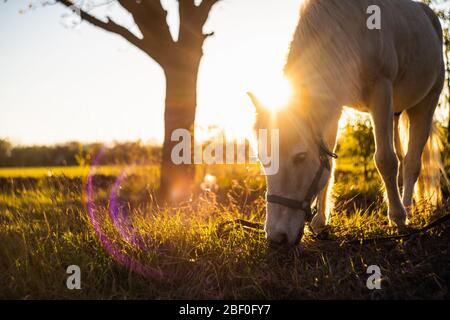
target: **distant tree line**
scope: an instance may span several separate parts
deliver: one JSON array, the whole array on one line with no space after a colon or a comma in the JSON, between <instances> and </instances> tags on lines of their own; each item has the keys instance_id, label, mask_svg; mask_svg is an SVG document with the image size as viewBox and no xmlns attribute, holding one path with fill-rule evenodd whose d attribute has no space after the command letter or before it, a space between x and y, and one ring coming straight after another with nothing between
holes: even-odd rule
<instances>
[{"instance_id":1,"label":"distant tree line","mask_svg":"<svg viewBox=\"0 0 450 320\"><path fill-rule=\"evenodd\" d=\"M115 143L110 145L106 145L98 143L84 144L77 142L72 142L50 146L15 146L7 140L0 140L0 167L29 167L52 166L68 166L89 165L96 155L101 151L101 165L131 164L133 163L146 164L159 164L161 160L161 155L162 149L158 146L144 144L139 141L135 142Z\"/></svg>"}]
</instances>

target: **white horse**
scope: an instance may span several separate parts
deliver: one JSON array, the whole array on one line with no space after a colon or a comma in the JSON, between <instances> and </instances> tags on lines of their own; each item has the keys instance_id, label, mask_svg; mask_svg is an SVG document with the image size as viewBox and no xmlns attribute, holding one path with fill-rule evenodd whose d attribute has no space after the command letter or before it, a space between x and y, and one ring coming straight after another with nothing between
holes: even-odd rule
<instances>
[{"instance_id":1,"label":"white horse","mask_svg":"<svg viewBox=\"0 0 450 320\"><path fill-rule=\"evenodd\" d=\"M318 211L312 220L312 228L318 233L326 225L330 210L330 190L334 164L332 158L337 139L338 125L343 106L348 106L360 111L369 113L373 122L376 145L375 164L384 182L388 201L388 215L391 225L404 226L413 201L414 188L422 169L421 178L416 189L416 196L430 200L436 204L440 199L440 144L434 128L433 117L444 82L443 37L439 19L427 5L409 0L305 0L300 13L300 21L293 38L284 73L293 85L294 95L286 108L274 114L269 111L251 94L257 115L256 128L278 128L280 136L280 168L278 174L267 176L267 215L265 227L268 240L277 243L294 244L300 241L306 221L311 218L311 203L317 198ZM377 5L381 13L381 29L369 29L367 22L369 18L368 7ZM399 127L404 124L409 131L409 143L401 139Z\"/></svg>"}]
</instances>

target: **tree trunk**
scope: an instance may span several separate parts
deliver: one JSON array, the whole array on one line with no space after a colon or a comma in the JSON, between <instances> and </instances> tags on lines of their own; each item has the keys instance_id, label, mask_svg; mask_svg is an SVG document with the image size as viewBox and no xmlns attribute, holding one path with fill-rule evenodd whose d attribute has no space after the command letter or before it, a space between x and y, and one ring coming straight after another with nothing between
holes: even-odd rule
<instances>
[{"instance_id":1,"label":"tree trunk","mask_svg":"<svg viewBox=\"0 0 450 320\"><path fill-rule=\"evenodd\" d=\"M61 4L72 9L76 8L81 19L88 22L97 27L120 36L136 47L145 52L163 68L166 78L165 134L164 138L160 186L160 194L164 203L175 203L187 199L191 195L194 186L195 168L192 160L190 164L175 165L171 158L172 151L177 142L171 142L172 133L177 129L187 129L191 134L191 140L194 141L194 128L196 105L197 76L202 54L202 49L205 39L214 33L204 34L203 27L207 20L211 9L219 0L202 0L199 5L192 0L179 1L179 18L180 22L177 42L172 38L167 21L167 12L159 1L119 1L121 6L131 14L143 37L137 37L130 30L108 18L106 22L98 19L82 9L69 0L56 0ZM193 153L191 147L191 158Z\"/></svg>"},{"instance_id":2,"label":"tree trunk","mask_svg":"<svg viewBox=\"0 0 450 320\"><path fill-rule=\"evenodd\" d=\"M192 195L194 187L195 168L192 160L190 164L175 165L171 157L171 154L174 147L179 142L171 140L172 133L178 129L187 129L191 134L191 144L193 147L194 137L194 129L197 98L197 78L201 55L194 63L190 58L188 63L173 63L164 68L166 79L166 91L165 114L164 118L165 122L165 129L161 170L160 190L163 202L171 204L175 204L188 199ZM191 150L191 161L192 159L192 148Z\"/></svg>"}]
</instances>

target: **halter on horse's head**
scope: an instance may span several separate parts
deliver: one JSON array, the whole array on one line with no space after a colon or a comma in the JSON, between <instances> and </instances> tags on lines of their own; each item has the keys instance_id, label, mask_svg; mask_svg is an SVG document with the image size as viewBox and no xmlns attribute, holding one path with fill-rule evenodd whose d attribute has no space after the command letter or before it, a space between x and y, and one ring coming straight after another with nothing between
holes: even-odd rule
<instances>
[{"instance_id":1,"label":"halter on horse's head","mask_svg":"<svg viewBox=\"0 0 450 320\"><path fill-rule=\"evenodd\" d=\"M304 224L311 221L313 217L313 211L311 207L316 197L326 184L331 174L331 159L337 157L329 148L321 137L317 137L311 120L294 111L291 106L272 114L261 106L260 102L252 95L250 95L257 109L258 117L257 127L269 129L277 129L279 133L279 159L279 169L276 173L267 175L267 216L265 228L268 240L275 243L293 244L299 242L303 233Z\"/></svg>"},{"instance_id":2,"label":"halter on horse's head","mask_svg":"<svg viewBox=\"0 0 450 320\"><path fill-rule=\"evenodd\" d=\"M310 222L314 216L312 210L311 206L315 196L319 188L319 183L322 177L324 170L330 171L331 167L329 158L337 158L338 156L334 153L329 150L325 144L322 139L320 139L319 146L319 158L321 163L320 167L315 176L310 186L306 196L303 200L293 199L287 198L282 196L271 194L267 194L266 197L267 202L280 205L295 210L300 210L304 212L306 221Z\"/></svg>"}]
</instances>

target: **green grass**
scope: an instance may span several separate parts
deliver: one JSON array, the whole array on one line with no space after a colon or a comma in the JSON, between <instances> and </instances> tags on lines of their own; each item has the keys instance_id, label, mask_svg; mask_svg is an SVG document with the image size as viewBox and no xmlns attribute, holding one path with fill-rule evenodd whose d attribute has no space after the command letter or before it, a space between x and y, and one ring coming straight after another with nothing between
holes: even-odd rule
<instances>
[{"instance_id":1,"label":"green grass","mask_svg":"<svg viewBox=\"0 0 450 320\"><path fill-rule=\"evenodd\" d=\"M138 170L126 178L119 192L121 208L132 221L135 238L141 242L141 249L133 245L115 230L108 216L108 196L114 180L97 180L95 213L101 222L102 230L121 255L131 257L142 265L159 270L163 273L162 278L144 276L124 266L108 253L95 233L85 205L86 198L84 180L86 168L52 169L53 176L49 178L44 169L29 169L28 176L16 169L0 170L0 176L13 175L13 183L0 184L0 298L36 299L40 298L161 299L306 299L449 298L448 286L450 282L449 225L444 225L425 234L404 240L361 245L346 244L344 240L395 234L396 230L388 227L379 181L375 175L370 181L363 181L356 168L337 171L336 200L337 212L333 213L329 230L330 237L336 241L316 240L308 232L299 247L280 252L269 249L262 234L246 231L237 225L219 233L221 223L239 218L257 222L264 222L264 180L252 166L201 168L199 176L206 172L217 175L220 186L218 194L204 194L198 199L177 209L160 209L149 200L155 185L156 176L152 170ZM67 278L66 267L74 264L80 266L82 273L82 290L67 290L65 283ZM367 267L374 264L380 266L382 274L382 289L374 291L366 289ZM425 225L432 217L432 212L424 210L415 214L411 225L416 228ZM105 168L109 176L118 174L119 168ZM433 214L443 214L449 210L445 206ZM35 178L32 182L22 183L30 175Z\"/></svg>"},{"instance_id":2,"label":"green grass","mask_svg":"<svg viewBox=\"0 0 450 320\"><path fill-rule=\"evenodd\" d=\"M86 166L76 166L70 167L42 167L0 168L0 178L32 178L55 177L59 177L63 176L68 178L85 177L89 174L90 167ZM96 174L104 175L108 176L121 174L120 173L123 167L117 166L100 166L95 169ZM146 166L145 169L157 169L157 166Z\"/></svg>"}]
</instances>

